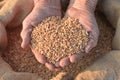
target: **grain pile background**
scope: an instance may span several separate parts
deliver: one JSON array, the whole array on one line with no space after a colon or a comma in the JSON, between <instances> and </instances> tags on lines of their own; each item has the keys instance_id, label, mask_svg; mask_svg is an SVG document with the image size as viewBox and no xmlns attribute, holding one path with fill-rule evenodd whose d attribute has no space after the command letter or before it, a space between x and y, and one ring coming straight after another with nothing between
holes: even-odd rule
<instances>
[{"instance_id":1,"label":"grain pile background","mask_svg":"<svg viewBox=\"0 0 120 80\"><path fill-rule=\"evenodd\" d=\"M79 54L83 52L84 52L84 48L87 44L89 39L89 34L87 32L79 22L79 20L74 18L69 17L61 19L61 17L59 16L51 16L53 17L49 17L44 20L36 27L34 29L32 32L31 37L31 47L32 49L37 51L41 54L46 56L49 62L54 63L67 56L71 56L73 54Z\"/></svg>"},{"instance_id":2,"label":"grain pile background","mask_svg":"<svg viewBox=\"0 0 120 80\"><path fill-rule=\"evenodd\" d=\"M40 76L46 80L48 80L53 77L57 75L59 73L63 72L67 74L68 73L73 77L74 77L83 70L91 64L99 57L100 57L104 54L110 51L111 49L111 43L113 38L114 32L114 30L105 18L105 16L100 13L96 13L96 16L100 31L100 34L98 44L96 48L95 48L91 51L91 55L89 55L82 60L81 60L76 64L72 64L70 65L60 72L52 72L45 68L45 66L38 63L34 57L34 56L29 48L29 50L23 50L20 46L22 39L21 41L20 34L21 28L19 27L15 29L9 30L8 31L8 37L9 41L7 50L2 54L2 56L6 62L7 62L12 66L13 70L20 72L30 72L39 74L39 76Z\"/></svg>"}]
</instances>

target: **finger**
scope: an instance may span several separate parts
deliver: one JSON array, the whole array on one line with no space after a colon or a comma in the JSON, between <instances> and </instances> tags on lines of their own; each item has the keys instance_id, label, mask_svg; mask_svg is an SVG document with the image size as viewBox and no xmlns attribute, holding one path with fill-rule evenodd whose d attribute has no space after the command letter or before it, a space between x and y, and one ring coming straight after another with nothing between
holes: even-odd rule
<instances>
[{"instance_id":1,"label":"finger","mask_svg":"<svg viewBox=\"0 0 120 80\"><path fill-rule=\"evenodd\" d=\"M61 59L59 63L59 65L63 68L68 65L70 64L70 60L69 57L64 57L66 58Z\"/></svg>"},{"instance_id":2,"label":"finger","mask_svg":"<svg viewBox=\"0 0 120 80\"><path fill-rule=\"evenodd\" d=\"M22 42L21 47L25 49L26 48L27 48L30 43L32 30L32 26L28 25L30 26L24 26L24 25L22 26L27 28L23 28L22 32L21 33Z\"/></svg>"},{"instance_id":3,"label":"finger","mask_svg":"<svg viewBox=\"0 0 120 80\"><path fill-rule=\"evenodd\" d=\"M41 64L45 64L47 61L46 57L38 52L34 50L32 50L32 51L35 56L35 57L39 63L40 62Z\"/></svg>"},{"instance_id":4,"label":"finger","mask_svg":"<svg viewBox=\"0 0 120 80\"><path fill-rule=\"evenodd\" d=\"M85 51L86 53L90 53L89 52L93 47L95 47L96 43L93 39L89 39L91 40L89 41L87 46L86 46Z\"/></svg>"},{"instance_id":5,"label":"finger","mask_svg":"<svg viewBox=\"0 0 120 80\"><path fill-rule=\"evenodd\" d=\"M46 62L45 65L49 70L54 71L55 70L55 66L51 63Z\"/></svg>"},{"instance_id":6,"label":"finger","mask_svg":"<svg viewBox=\"0 0 120 80\"><path fill-rule=\"evenodd\" d=\"M55 64L56 67L60 67L59 62L58 60Z\"/></svg>"},{"instance_id":7,"label":"finger","mask_svg":"<svg viewBox=\"0 0 120 80\"><path fill-rule=\"evenodd\" d=\"M63 69L61 67L57 67L56 69L55 67L55 71L61 71Z\"/></svg>"},{"instance_id":8,"label":"finger","mask_svg":"<svg viewBox=\"0 0 120 80\"><path fill-rule=\"evenodd\" d=\"M69 15L65 14L64 18L67 18L68 16Z\"/></svg>"},{"instance_id":9,"label":"finger","mask_svg":"<svg viewBox=\"0 0 120 80\"><path fill-rule=\"evenodd\" d=\"M81 60L84 55L85 54L81 53L79 54L75 54L71 56L70 57L70 62L72 63L76 63L80 58Z\"/></svg>"}]
</instances>

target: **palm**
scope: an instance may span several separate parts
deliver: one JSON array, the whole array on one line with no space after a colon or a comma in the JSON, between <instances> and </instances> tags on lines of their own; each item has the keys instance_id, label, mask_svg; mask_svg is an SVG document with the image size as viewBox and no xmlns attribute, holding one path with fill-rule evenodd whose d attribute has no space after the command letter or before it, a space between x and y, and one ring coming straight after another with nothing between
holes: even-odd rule
<instances>
[{"instance_id":1,"label":"palm","mask_svg":"<svg viewBox=\"0 0 120 80\"><path fill-rule=\"evenodd\" d=\"M91 49L97 45L98 38L99 32L98 28L94 15L94 13L89 12L86 10L82 10L72 7L68 9L66 13L65 17L73 17L79 19L79 21L87 31L91 33L90 35L90 39L87 46L85 48L85 52L88 53ZM74 63L78 61L78 59L82 58L85 54L86 55L85 53L81 53L78 55L73 55L69 57L66 57L62 59L58 62L59 64L59 66L64 67L70 63Z\"/></svg>"},{"instance_id":2,"label":"palm","mask_svg":"<svg viewBox=\"0 0 120 80\"><path fill-rule=\"evenodd\" d=\"M46 4L43 0L44 3L40 2L37 2L35 5L35 6L32 11L25 19L23 22L23 29L21 33L21 36L23 40L21 46L24 48L28 47L29 43L30 45L30 40L31 36L30 36L32 31L34 27L38 25L42 20L50 16L61 16L61 10L60 5L56 5L59 7L52 6L53 4L51 6L51 2L50 5L47 3ZM48 64L45 56L41 55L40 53L35 50L32 50L36 58L40 63L45 64L49 69L51 68L47 66L50 66L46 64Z\"/></svg>"}]
</instances>

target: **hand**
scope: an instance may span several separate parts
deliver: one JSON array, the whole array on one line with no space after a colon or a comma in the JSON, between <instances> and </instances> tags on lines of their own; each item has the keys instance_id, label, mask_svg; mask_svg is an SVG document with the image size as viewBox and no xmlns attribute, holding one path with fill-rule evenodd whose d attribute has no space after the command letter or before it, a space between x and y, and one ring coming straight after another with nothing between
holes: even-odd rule
<instances>
[{"instance_id":1,"label":"hand","mask_svg":"<svg viewBox=\"0 0 120 80\"><path fill-rule=\"evenodd\" d=\"M31 33L34 27L36 26L44 19L51 16L61 16L61 11L60 0L34 0L34 7L31 13L27 16L23 22L23 28L21 33L22 41L23 39L21 46L23 48L27 48L30 43L31 37ZM48 61L47 63L46 57L37 52L38 51L32 50L35 56L38 61L39 62L46 65L50 70L56 69L55 68L55 66L54 65L49 63Z\"/></svg>"},{"instance_id":2,"label":"hand","mask_svg":"<svg viewBox=\"0 0 120 80\"><path fill-rule=\"evenodd\" d=\"M75 63L84 56L88 54L85 54L88 53L92 48L96 46L98 41L99 31L98 27L94 14L95 7L97 2L97 0L93 0L93 2L90 0L71 0L70 4L66 13L65 17L73 17L79 19L79 21L83 26L90 34L90 39L87 46L85 48L85 53L79 53L81 54L77 55L76 54L69 57L66 57L62 59L58 62L57 61L56 65L58 68L59 66L64 68L66 66L71 63Z\"/></svg>"}]
</instances>

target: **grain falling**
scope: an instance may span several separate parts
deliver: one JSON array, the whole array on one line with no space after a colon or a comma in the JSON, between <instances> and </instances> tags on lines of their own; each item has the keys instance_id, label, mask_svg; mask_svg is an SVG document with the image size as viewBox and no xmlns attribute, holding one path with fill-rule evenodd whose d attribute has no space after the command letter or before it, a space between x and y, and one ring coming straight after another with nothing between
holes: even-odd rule
<instances>
[{"instance_id":1,"label":"grain falling","mask_svg":"<svg viewBox=\"0 0 120 80\"><path fill-rule=\"evenodd\" d=\"M60 60L60 59L65 57L67 56L71 56L73 54L81 54L79 53L84 52L84 49L87 44L89 40L89 34L87 32L79 22L79 20L74 18L69 17L61 19L61 17L57 16L51 16L53 17L49 17L43 20L38 26L33 29L31 36L32 40L31 38L31 48L37 51L41 54L47 57L48 61L52 63L56 63L55 62Z\"/></svg>"}]
</instances>

